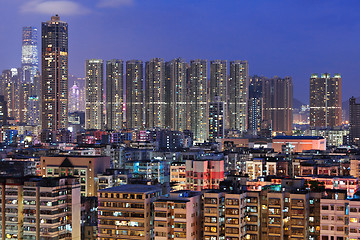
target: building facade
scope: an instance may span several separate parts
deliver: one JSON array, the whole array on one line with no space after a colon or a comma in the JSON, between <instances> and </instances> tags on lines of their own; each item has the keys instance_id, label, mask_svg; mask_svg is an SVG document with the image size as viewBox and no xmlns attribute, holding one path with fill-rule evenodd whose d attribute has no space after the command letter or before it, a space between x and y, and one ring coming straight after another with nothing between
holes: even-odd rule
<instances>
[{"instance_id":1,"label":"building facade","mask_svg":"<svg viewBox=\"0 0 360 240\"><path fill-rule=\"evenodd\" d=\"M202 218L201 213L201 192L183 191L175 191L177 192L172 192L166 197L162 197L154 202L154 213L155 211L154 224L155 240L179 239L192 239L197 240L202 239L202 226L201 222Z\"/></svg>"},{"instance_id":2,"label":"building facade","mask_svg":"<svg viewBox=\"0 0 360 240\"><path fill-rule=\"evenodd\" d=\"M169 62L166 62L165 67L166 76L166 80L169 84L171 90L167 92L170 94L169 99L169 110L168 112L170 117L166 117L170 122L168 125L174 130L179 131L183 131L187 129L187 104L188 100L187 69L187 65L182 58L177 58L179 59L174 59Z\"/></svg>"},{"instance_id":3,"label":"building facade","mask_svg":"<svg viewBox=\"0 0 360 240\"><path fill-rule=\"evenodd\" d=\"M68 123L68 24L60 20L60 18L58 15L52 16L50 21L44 22L42 24L42 49L41 53L42 75L41 74L42 97L41 101L42 107L42 129L46 129L52 131L57 131L61 129L67 129Z\"/></svg>"},{"instance_id":4,"label":"building facade","mask_svg":"<svg viewBox=\"0 0 360 240\"><path fill-rule=\"evenodd\" d=\"M292 131L292 125L293 95L293 82L291 77L279 78L280 77L275 77L271 79L263 79L263 88L262 92L263 96L263 120L266 121L271 122L272 126L272 131L276 133L283 133L290 134Z\"/></svg>"},{"instance_id":5,"label":"building facade","mask_svg":"<svg viewBox=\"0 0 360 240\"><path fill-rule=\"evenodd\" d=\"M1 194L2 207L0 208L2 216L1 221L1 239L7 239L80 239L81 235L80 228L81 203L80 202L80 186L75 178L13 178L1 179Z\"/></svg>"},{"instance_id":6,"label":"building facade","mask_svg":"<svg viewBox=\"0 0 360 240\"><path fill-rule=\"evenodd\" d=\"M191 130L194 136L195 141L203 142L207 140L208 136L208 100L209 102L208 93L207 66L207 60L201 60L192 60L190 63L190 83L189 81L190 91L189 96L190 112L188 118L190 122Z\"/></svg>"},{"instance_id":7,"label":"building facade","mask_svg":"<svg viewBox=\"0 0 360 240\"><path fill-rule=\"evenodd\" d=\"M218 138L224 138L225 134L226 114L226 104L222 101L220 101L220 97L217 97L214 102L210 102L209 107L209 141L213 142Z\"/></svg>"},{"instance_id":8,"label":"building facade","mask_svg":"<svg viewBox=\"0 0 360 240\"><path fill-rule=\"evenodd\" d=\"M34 79L35 76L39 70L39 65L38 67L39 62L38 55L38 33L37 28L33 27L23 27L22 32L22 55L21 59L22 69L22 82L31 83L33 84L35 82Z\"/></svg>"},{"instance_id":9,"label":"building facade","mask_svg":"<svg viewBox=\"0 0 360 240\"><path fill-rule=\"evenodd\" d=\"M100 190L98 194L98 200L99 204L98 209L98 236L100 240L121 239L138 239L149 240L154 239L154 213L153 202L159 198L161 194L161 188L156 186L129 184Z\"/></svg>"},{"instance_id":10,"label":"building facade","mask_svg":"<svg viewBox=\"0 0 360 240\"><path fill-rule=\"evenodd\" d=\"M145 100L146 112L145 116L146 128L163 128L167 127L165 119L168 108L167 93L169 92L168 85L165 80L165 64L163 60L159 58L155 58L145 63Z\"/></svg>"},{"instance_id":11,"label":"building facade","mask_svg":"<svg viewBox=\"0 0 360 240\"><path fill-rule=\"evenodd\" d=\"M123 75L123 61L115 59L114 60L110 60L106 62L106 115L107 117L106 121L107 129L112 130L119 130L124 129L124 117L123 110L124 98Z\"/></svg>"},{"instance_id":12,"label":"building facade","mask_svg":"<svg viewBox=\"0 0 360 240\"><path fill-rule=\"evenodd\" d=\"M126 62L126 124L127 128L132 129L144 129L144 99L143 76L143 62L139 60L131 60Z\"/></svg>"},{"instance_id":13,"label":"building facade","mask_svg":"<svg viewBox=\"0 0 360 240\"><path fill-rule=\"evenodd\" d=\"M317 74L312 74L310 81L310 127L329 127L331 128L342 125L342 79L340 74L335 74L332 78L329 73L325 73L320 76Z\"/></svg>"},{"instance_id":14,"label":"building facade","mask_svg":"<svg viewBox=\"0 0 360 240\"><path fill-rule=\"evenodd\" d=\"M91 59L86 61L86 99L85 122L85 129L95 129L100 130L104 129L105 123L104 111L103 88L103 60L99 59Z\"/></svg>"},{"instance_id":15,"label":"building facade","mask_svg":"<svg viewBox=\"0 0 360 240\"><path fill-rule=\"evenodd\" d=\"M228 112L228 129L241 130L239 131L243 132L247 130L247 109L248 97L249 75L249 65L247 61L242 61L239 60L235 61L230 61L230 70L228 86L229 101Z\"/></svg>"},{"instance_id":16,"label":"building facade","mask_svg":"<svg viewBox=\"0 0 360 240\"><path fill-rule=\"evenodd\" d=\"M80 179L80 184L81 196L91 197L96 195L98 188L98 177L96 176L103 174L107 168L110 168L110 157L90 156L47 156L45 157L41 157L41 176L46 177L57 177L72 176Z\"/></svg>"},{"instance_id":17,"label":"building facade","mask_svg":"<svg viewBox=\"0 0 360 240\"><path fill-rule=\"evenodd\" d=\"M349 101L349 120L350 128L349 126L350 142L353 144L358 144L360 141L360 103L358 103L356 102L356 98L352 97Z\"/></svg>"}]
</instances>

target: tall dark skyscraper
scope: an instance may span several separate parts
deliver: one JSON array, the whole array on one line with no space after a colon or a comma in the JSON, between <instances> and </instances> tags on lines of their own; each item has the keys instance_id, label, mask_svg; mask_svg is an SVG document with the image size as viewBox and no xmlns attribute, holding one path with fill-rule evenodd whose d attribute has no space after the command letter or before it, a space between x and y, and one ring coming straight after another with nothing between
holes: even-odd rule
<instances>
[{"instance_id":1,"label":"tall dark skyscraper","mask_svg":"<svg viewBox=\"0 0 360 240\"><path fill-rule=\"evenodd\" d=\"M342 79L340 74L336 74L332 78L329 73L325 73L320 76L316 74L313 74L310 79L310 127L331 127L340 126L342 123Z\"/></svg>"},{"instance_id":2,"label":"tall dark skyscraper","mask_svg":"<svg viewBox=\"0 0 360 240\"><path fill-rule=\"evenodd\" d=\"M174 130L179 131L183 131L187 129L187 103L188 99L187 82L187 65L182 58L178 58L166 63L166 79L169 83L170 91L166 91L169 95L169 105L168 109L169 114L166 114L166 119L169 119L170 123L170 127Z\"/></svg>"},{"instance_id":3,"label":"tall dark skyscraper","mask_svg":"<svg viewBox=\"0 0 360 240\"><path fill-rule=\"evenodd\" d=\"M229 99L228 104L228 114L227 112L228 120L228 129L240 130L241 132L245 132L247 129L247 110L248 96L249 74L249 66L247 61L242 61L239 60L235 61L230 61L230 72L228 86Z\"/></svg>"},{"instance_id":4,"label":"tall dark skyscraper","mask_svg":"<svg viewBox=\"0 0 360 240\"><path fill-rule=\"evenodd\" d=\"M190 121L191 130L194 136L195 141L203 142L208 139L208 125L209 121L208 106L209 101L208 92L207 67L207 60L201 60L192 60L190 63L190 80L189 85L190 87L189 92L189 96L190 112L188 117Z\"/></svg>"},{"instance_id":5,"label":"tall dark skyscraper","mask_svg":"<svg viewBox=\"0 0 360 240\"><path fill-rule=\"evenodd\" d=\"M22 82L29 83L34 83L34 78L37 73L39 70L39 65L38 67L39 62L38 57L38 33L37 28L33 27L23 27L22 32L22 56L21 60L22 66Z\"/></svg>"},{"instance_id":6,"label":"tall dark skyscraper","mask_svg":"<svg viewBox=\"0 0 360 240\"><path fill-rule=\"evenodd\" d=\"M291 77L279 78L280 77L275 77L271 79L264 79L263 82L263 120L267 121L271 121L272 127L273 132L290 134L292 131L292 116L293 94L293 82Z\"/></svg>"},{"instance_id":7,"label":"tall dark skyscraper","mask_svg":"<svg viewBox=\"0 0 360 240\"><path fill-rule=\"evenodd\" d=\"M360 142L360 103L356 103L356 99L355 97L351 97L349 101L349 117L350 129L349 127L350 133L350 140L352 144L359 144Z\"/></svg>"},{"instance_id":8,"label":"tall dark skyscraper","mask_svg":"<svg viewBox=\"0 0 360 240\"><path fill-rule=\"evenodd\" d=\"M121 60L114 59L106 62L106 101L107 129L112 130L120 130L124 128L123 111L124 96L123 81L123 61Z\"/></svg>"},{"instance_id":9,"label":"tall dark skyscraper","mask_svg":"<svg viewBox=\"0 0 360 240\"><path fill-rule=\"evenodd\" d=\"M3 95L0 95L0 126L6 125L7 123L7 113L8 115L7 108L7 104Z\"/></svg>"},{"instance_id":10,"label":"tall dark skyscraper","mask_svg":"<svg viewBox=\"0 0 360 240\"><path fill-rule=\"evenodd\" d=\"M132 129L144 129L144 124L143 120L144 118L144 100L143 77L143 62L139 60L131 60L126 62L126 124L127 128Z\"/></svg>"},{"instance_id":11,"label":"tall dark skyscraper","mask_svg":"<svg viewBox=\"0 0 360 240\"><path fill-rule=\"evenodd\" d=\"M68 25L66 22L60 21L60 17L58 15L52 16L50 21L44 22L42 24L42 39L41 64L42 73L41 77L42 93L42 129L45 130L57 131L61 129L67 128L68 124Z\"/></svg>"},{"instance_id":12,"label":"tall dark skyscraper","mask_svg":"<svg viewBox=\"0 0 360 240\"><path fill-rule=\"evenodd\" d=\"M214 142L215 142L216 138L224 138L225 131L225 127L224 125L226 117L225 114L225 106L224 101L221 101L221 97L217 97L216 99L215 97L215 101L209 103L209 141Z\"/></svg>"},{"instance_id":13,"label":"tall dark skyscraper","mask_svg":"<svg viewBox=\"0 0 360 240\"><path fill-rule=\"evenodd\" d=\"M85 88L86 99L85 122L85 129L95 129L100 130L104 129L105 124L104 109L103 90L104 92L103 84L104 80L103 75L104 74L103 67L103 60L99 59L91 59L86 61L86 77L85 79L86 83Z\"/></svg>"},{"instance_id":14,"label":"tall dark skyscraper","mask_svg":"<svg viewBox=\"0 0 360 240\"><path fill-rule=\"evenodd\" d=\"M263 103L262 94L262 84L264 77L262 77L254 76L250 78L249 87L248 113L248 129L252 134L256 135L256 134L260 133L262 118Z\"/></svg>"},{"instance_id":15,"label":"tall dark skyscraper","mask_svg":"<svg viewBox=\"0 0 360 240\"><path fill-rule=\"evenodd\" d=\"M145 118L146 124L145 123L146 128L163 128L167 127L165 121L165 116L167 108L166 93L165 69L165 65L163 59L158 58L154 58L147 62L145 66L145 98L146 114Z\"/></svg>"}]
</instances>

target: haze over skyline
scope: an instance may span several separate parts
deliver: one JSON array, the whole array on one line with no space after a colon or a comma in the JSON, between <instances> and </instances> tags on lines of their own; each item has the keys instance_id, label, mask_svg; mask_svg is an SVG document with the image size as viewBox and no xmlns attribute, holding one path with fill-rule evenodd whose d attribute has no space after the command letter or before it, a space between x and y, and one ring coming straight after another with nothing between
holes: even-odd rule
<instances>
[{"instance_id":1,"label":"haze over skyline","mask_svg":"<svg viewBox=\"0 0 360 240\"><path fill-rule=\"evenodd\" d=\"M307 104L309 100L309 79L312 73L341 73L343 80L343 100L347 100L351 95L359 96L357 89L359 74L356 68L359 64L360 48L359 44L360 36L358 29L360 18L357 12L360 2L354 1L264 1L224 1L202 0L195 1L137 0L56 1L46 0L23 0L1 1L0 20L4 23L0 27L0 56L0 70L21 66L21 30L23 26L36 26L40 32L40 23L47 21L51 15L59 14L63 20L69 23L69 73L83 78L85 74L85 59L101 58L106 60L116 58L125 60L136 59L147 61L155 57L161 57L167 61L180 56L187 61L199 59L249 60L250 75L263 75L269 77L276 75L283 77L287 75L292 76L294 81L294 96Z\"/></svg>"}]
</instances>

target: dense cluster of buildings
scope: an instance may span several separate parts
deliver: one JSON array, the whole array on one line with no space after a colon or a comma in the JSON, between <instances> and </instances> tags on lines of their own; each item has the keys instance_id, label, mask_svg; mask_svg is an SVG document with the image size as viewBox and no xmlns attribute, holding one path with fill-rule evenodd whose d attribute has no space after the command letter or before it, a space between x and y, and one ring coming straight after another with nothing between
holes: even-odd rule
<instances>
[{"instance_id":1,"label":"dense cluster of buildings","mask_svg":"<svg viewBox=\"0 0 360 240\"><path fill-rule=\"evenodd\" d=\"M125 239L151 239L259 240L263 239L356 240L360 232L360 197L359 186L360 152L358 148L360 136L360 104L352 97L349 102L349 124L343 124L342 107L342 77L338 74L312 74L310 80L310 104L295 111L293 100L293 82L291 77L276 77L250 76L248 61L205 60L199 59L187 62L180 58L167 61L156 57L149 61L88 59L85 63L85 80L68 75L68 24L55 15L41 26L41 69L38 62L37 29L33 27L23 27L22 67L3 71L0 80L0 145L1 239L98 239L102 240Z\"/></svg>"}]
</instances>

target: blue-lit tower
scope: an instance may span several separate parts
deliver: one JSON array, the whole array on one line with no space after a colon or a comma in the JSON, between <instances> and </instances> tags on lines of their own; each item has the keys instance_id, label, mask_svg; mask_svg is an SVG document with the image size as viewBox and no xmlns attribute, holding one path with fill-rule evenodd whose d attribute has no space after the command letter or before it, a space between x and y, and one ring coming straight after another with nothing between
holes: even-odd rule
<instances>
[{"instance_id":1,"label":"blue-lit tower","mask_svg":"<svg viewBox=\"0 0 360 240\"><path fill-rule=\"evenodd\" d=\"M38 45L37 36L38 38L37 28L33 27L23 27L22 34L22 59L21 57L22 69L23 73L22 74L22 82L29 83L34 83L34 78L38 72L39 70L39 65L38 67L39 62L38 57Z\"/></svg>"}]
</instances>

